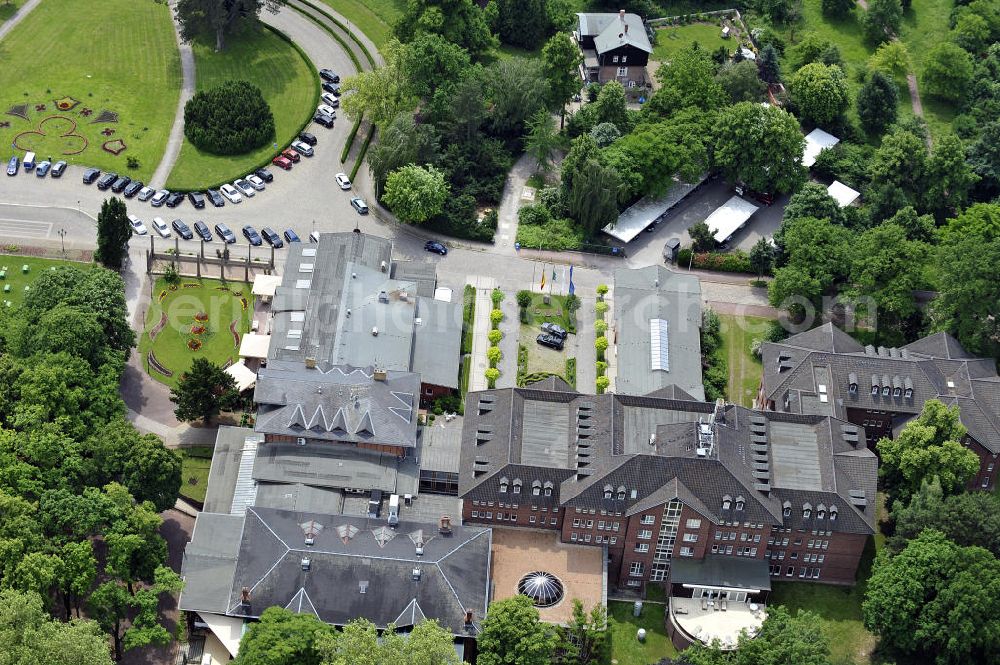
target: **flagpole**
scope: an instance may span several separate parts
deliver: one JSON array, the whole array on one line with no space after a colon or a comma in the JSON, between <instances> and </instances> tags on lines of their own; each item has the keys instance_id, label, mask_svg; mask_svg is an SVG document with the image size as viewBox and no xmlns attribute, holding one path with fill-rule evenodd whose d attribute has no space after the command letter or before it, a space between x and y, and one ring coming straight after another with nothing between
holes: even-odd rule
<instances>
[{"instance_id":1,"label":"flagpole","mask_svg":"<svg viewBox=\"0 0 1000 665\"><path fill-rule=\"evenodd\" d=\"M531 282L532 290L533 290L535 276L536 274L536 269L537 265L534 261L533 264L533 273Z\"/></svg>"}]
</instances>

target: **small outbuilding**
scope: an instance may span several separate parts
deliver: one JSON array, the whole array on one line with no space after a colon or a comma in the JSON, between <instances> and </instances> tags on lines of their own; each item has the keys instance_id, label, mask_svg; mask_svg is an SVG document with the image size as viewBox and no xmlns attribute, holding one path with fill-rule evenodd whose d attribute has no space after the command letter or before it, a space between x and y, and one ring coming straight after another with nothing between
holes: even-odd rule
<instances>
[{"instance_id":1,"label":"small outbuilding","mask_svg":"<svg viewBox=\"0 0 1000 665\"><path fill-rule=\"evenodd\" d=\"M839 206L843 208L851 205L860 198L861 194L857 191L838 181L834 181L828 188L828 194L837 202Z\"/></svg>"},{"instance_id":2,"label":"small outbuilding","mask_svg":"<svg viewBox=\"0 0 1000 665\"><path fill-rule=\"evenodd\" d=\"M733 196L724 204L713 212L704 222L714 231L714 240L721 245L731 238L737 231L743 227L759 207L738 196Z\"/></svg>"},{"instance_id":3,"label":"small outbuilding","mask_svg":"<svg viewBox=\"0 0 1000 665\"><path fill-rule=\"evenodd\" d=\"M802 163L806 168L811 168L815 163L818 156L822 150L833 147L841 140L821 129L817 128L805 136L805 146L803 154Z\"/></svg>"}]
</instances>

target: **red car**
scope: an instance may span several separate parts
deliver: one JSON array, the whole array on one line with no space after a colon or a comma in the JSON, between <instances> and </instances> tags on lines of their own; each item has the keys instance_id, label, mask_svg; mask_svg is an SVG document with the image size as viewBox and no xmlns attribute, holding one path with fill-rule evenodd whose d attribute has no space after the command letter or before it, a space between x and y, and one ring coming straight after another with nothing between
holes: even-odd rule
<instances>
[{"instance_id":1,"label":"red car","mask_svg":"<svg viewBox=\"0 0 1000 665\"><path fill-rule=\"evenodd\" d=\"M282 156L294 163L298 163L300 161L301 157L298 152L297 152L291 148L287 148L281 152L281 156Z\"/></svg>"},{"instance_id":2,"label":"red car","mask_svg":"<svg viewBox=\"0 0 1000 665\"><path fill-rule=\"evenodd\" d=\"M291 170L292 166L292 161L285 157L279 155L272 160L272 164L285 170Z\"/></svg>"}]
</instances>

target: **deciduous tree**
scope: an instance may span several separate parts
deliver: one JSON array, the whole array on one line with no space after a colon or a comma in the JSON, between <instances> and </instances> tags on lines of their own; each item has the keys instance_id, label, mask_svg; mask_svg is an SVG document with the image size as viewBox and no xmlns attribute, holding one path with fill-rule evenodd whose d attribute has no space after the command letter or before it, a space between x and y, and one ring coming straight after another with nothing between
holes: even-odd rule
<instances>
[{"instance_id":1,"label":"deciduous tree","mask_svg":"<svg viewBox=\"0 0 1000 665\"><path fill-rule=\"evenodd\" d=\"M804 119L821 125L828 124L841 116L850 104L846 78L838 65L826 65L816 62L804 66L794 73L790 81L790 93L792 102Z\"/></svg>"},{"instance_id":2,"label":"deciduous tree","mask_svg":"<svg viewBox=\"0 0 1000 665\"><path fill-rule=\"evenodd\" d=\"M98 215L97 224L97 250L94 255L96 260L110 270L120 271L126 254L126 246L131 236L131 229L127 216L127 210L124 202L116 197L105 200Z\"/></svg>"},{"instance_id":3,"label":"deciduous tree","mask_svg":"<svg viewBox=\"0 0 1000 665\"><path fill-rule=\"evenodd\" d=\"M527 122L528 132L524 140L526 152L535 158L537 166L543 171L547 172L551 164L552 156L562 141L551 115L546 109L539 109Z\"/></svg>"},{"instance_id":4,"label":"deciduous tree","mask_svg":"<svg viewBox=\"0 0 1000 665\"><path fill-rule=\"evenodd\" d=\"M422 32L439 34L449 41L462 47L474 58L484 54L496 45L496 40L490 32L483 13L475 3L470 0L414 0L407 4L404 14L397 22L394 29L396 37L403 43L411 41Z\"/></svg>"},{"instance_id":5,"label":"deciduous tree","mask_svg":"<svg viewBox=\"0 0 1000 665\"><path fill-rule=\"evenodd\" d=\"M320 645L321 641L336 638L336 631L312 614L300 614L278 607L271 607L264 610L259 621L251 624L241 639L239 653L233 665L320 665L324 663L332 665L338 661L332 659L324 660ZM364 651L354 654L359 658L366 658ZM371 644L372 649L377 649L377 644ZM366 661L358 660L359 665Z\"/></svg>"},{"instance_id":6,"label":"deciduous tree","mask_svg":"<svg viewBox=\"0 0 1000 665\"><path fill-rule=\"evenodd\" d=\"M766 98L767 88L766 84L761 80L756 63L749 60L737 63L726 63L721 67L716 75L716 80L729 96L732 103L745 102L760 102Z\"/></svg>"},{"instance_id":7,"label":"deciduous tree","mask_svg":"<svg viewBox=\"0 0 1000 665\"><path fill-rule=\"evenodd\" d=\"M45 612L41 596L37 594L4 589L0 594L0 636L3 646L3 664L8 665L112 665L107 639L95 622L76 620L64 623L53 619Z\"/></svg>"},{"instance_id":8,"label":"deciduous tree","mask_svg":"<svg viewBox=\"0 0 1000 665\"><path fill-rule=\"evenodd\" d=\"M344 79L342 85L344 93L340 106L348 117L355 119L363 116L378 127L384 127L404 111L411 111L416 107L417 99L407 77L405 54L404 48L399 42L392 41L381 48L384 64Z\"/></svg>"},{"instance_id":9,"label":"deciduous tree","mask_svg":"<svg viewBox=\"0 0 1000 665\"><path fill-rule=\"evenodd\" d=\"M556 634L550 626L540 621L538 612L526 596L518 595L494 602L490 606L487 616L483 621L478 640L479 653L478 658L479 665L550 665L557 640Z\"/></svg>"},{"instance_id":10,"label":"deciduous tree","mask_svg":"<svg viewBox=\"0 0 1000 665\"><path fill-rule=\"evenodd\" d=\"M710 228L706 221L702 220L688 228L688 233L692 240L692 249L696 252L707 252L713 250L716 245L714 235L717 229Z\"/></svg>"},{"instance_id":11,"label":"deciduous tree","mask_svg":"<svg viewBox=\"0 0 1000 665\"><path fill-rule=\"evenodd\" d=\"M913 294L914 290L922 286L924 270L930 255L929 246L922 242L908 239L906 229L894 224L884 223L862 233L854 239L851 249L851 268L850 279L853 295L858 298L859 311L873 317L877 315L879 327L893 328L917 313L917 307Z\"/></svg>"},{"instance_id":12,"label":"deciduous tree","mask_svg":"<svg viewBox=\"0 0 1000 665\"><path fill-rule=\"evenodd\" d=\"M805 180L805 172L801 162L804 146L804 139L795 117L780 108L747 102L741 102L721 111L714 131L715 151L715 161L730 181L742 181L752 189L763 192L780 193L794 190ZM762 145L768 146L768 150L759 150Z\"/></svg>"},{"instance_id":13,"label":"deciduous tree","mask_svg":"<svg viewBox=\"0 0 1000 665\"><path fill-rule=\"evenodd\" d=\"M899 0L871 0L862 20L862 26L866 37L871 43L876 44L891 41L894 36L898 35L902 24L903 11Z\"/></svg>"},{"instance_id":14,"label":"deciduous tree","mask_svg":"<svg viewBox=\"0 0 1000 665\"><path fill-rule=\"evenodd\" d=\"M719 82L715 78L715 66L708 54L702 49L690 47L675 52L669 62L662 64L655 74L657 81L661 84L645 107L646 112L668 117L679 110L693 106L704 111L721 108L725 104L726 94Z\"/></svg>"},{"instance_id":15,"label":"deciduous tree","mask_svg":"<svg viewBox=\"0 0 1000 665\"><path fill-rule=\"evenodd\" d=\"M411 164L392 172L387 180L383 201L404 221L419 224L440 213L449 194L449 188L441 171L432 166L423 167Z\"/></svg>"},{"instance_id":16,"label":"deciduous tree","mask_svg":"<svg viewBox=\"0 0 1000 665\"><path fill-rule=\"evenodd\" d=\"M581 87L578 69L583 59L582 54L566 33L558 32L549 39L542 48L542 72L548 87L548 107L552 110L558 109L560 114L560 128L562 128L565 120L565 107L572 97L580 91Z\"/></svg>"},{"instance_id":17,"label":"deciduous tree","mask_svg":"<svg viewBox=\"0 0 1000 665\"><path fill-rule=\"evenodd\" d=\"M946 100L954 102L961 102L967 94L973 74L972 59L964 49L950 42L944 41L935 45L927 52L924 63L923 82L929 93Z\"/></svg>"},{"instance_id":18,"label":"deciduous tree","mask_svg":"<svg viewBox=\"0 0 1000 665\"><path fill-rule=\"evenodd\" d=\"M892 41L880 45L868 61L868 66L871 71L880 71L891 78L905 77L909 69L909 54L905 44L900 41Z\"/></svg>"},{"instance_id":19,"label":"deciduous tree","mask_svg":"<svg viewBox=\"0 0 1000 665\"><path fill-rule=\"evenodd\" d=\"M224 50L226 36L258 21L260 12L265 5L265 0L179 0L175 8L175 14L180 25L181 38L188 42L199 36L214 37L216 51ZM283 5L285 0L270 0L279 5Z\"/></svg>"},{"instance_id":20,"label":"deciduous tree","mask_svg":"<svg viewBox=\"0 0 1000 665\"><path fill-rule=\"evenodd\" d=\"M425 124L418 124L411 113L401 113L387 126L382 128L379 141L370 147L367 157L370 172L375 185L376 196L381 197L389 173L408 164L424 164L433 163L438 159L439 139L433 126Z\"/></svg>"}]
</instances>

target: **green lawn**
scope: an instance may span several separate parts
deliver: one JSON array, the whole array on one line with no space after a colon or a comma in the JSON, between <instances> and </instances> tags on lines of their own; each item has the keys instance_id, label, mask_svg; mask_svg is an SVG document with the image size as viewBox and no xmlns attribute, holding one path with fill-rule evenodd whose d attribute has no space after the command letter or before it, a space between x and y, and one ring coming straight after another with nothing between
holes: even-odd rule
<instances>
[{"instance_id":1,"label":"green lawn","mask_svg":"<svg viewBox=\"0 0 1000 665\"><path fill-rule=\"evenodd\" d=\"M881 661L873 654L878 639L866 630L862 623L861 606L875 551L873 540L869 539L860 567L858 583L853 587L849 587L793 582L772 581L772 592L768 601L768 605L783 605L793 612L803 609L814 612L822 618L823 629L830 641L832 663L836 665L867 665Z\"/></svg>"},{"instance_id":2,"label":"green lawn","mask_svg":"<svg viewBox=\"0 0 1000 665\"><path fill-rule=\"evenodd\" d=\"M238 344L231 333L230 324L235 321L237 331L242 334L249 329L253 305L249 285L241 282L223 282L216 280L184 278L176 290L170 290L161 277L154 286L152 302L146 314L144 331L138 347L152 377L173 387L181 374L187 370L196 357L204 357L218 365L224 365L229 360L238 361ZM158 363L174 374L168 377L154 369L147 358L151 349ZM195 316L202 313L207 314L206 331L199 333L192 332L196 322ZM165 325L152 341L149 335L163 319L166 315ZM187 344L196 340L202 342L199 349L191 350ZM245 311L241 299L246 299L247 305Z\"/></svg>"},{"instance_id":3,"label":"green lawn","mask_svg":"<svg viewBox=\"0 0 1000 665\"><path fill-rule=\"evenodd\" d=\"M747 407L751 407L760 383L762 372L762 364L751 352L751 345L754 339L763 337L768 320L767 318L719 314L723 347L729 370L729 382L726 395L730 401Z\"/></svg>"},{"instance_id":4,"label":"green lawn","mask_svg":"<svg viewBox=\"0 0 1000 665\"><path fill-rule=\"evenodd\" d=\"M95 264L2 254L0 258L0 270L5 271L5 276L0 282L0 304L7 306L8 301L12 307L20 304L25 294L25 287L29 287L42 275L51 268L64 265L87 268L91 267ZM27 265L29 269L27 273L23 272L22 267ZM9 285L10 291L6 290Z\"/></svg>"},{"instance_id":5,"label":"green lawn","mask_svg":"<svg viewBox=\"0 0 1000 665\"><path fill-rule=\"evenodd\" d=\"M49 158L124 172L144 180L156 169L175 116L182 74L169 8L165 3L129 0L108 0L96 3L85 0L45 0L0 43L0 109L3 113L0 125L0 145L11 146L20 134L14 154L36 151L39 160ZM127 157L136 157L140 166L132 172L126 168ZM118 150L122 141L125 147L117 156L102 147ZM7 112L19 106L17 116Z\"/></svg>"},{"instance_id":6,"label":"green lawn","mask_svg":"<svg viewBox=\"0 0 1000 665\"><path fill-rule=\"evenodd\" d=\"M677 651L666 634L665 619L665 604L644 604L640 618L633 617L633 602L608 601L609 616L614 619L611 630L611 652L612 662L618 665L649 665L657 663L662 659L676 657ZM647 634L645 642L638 642L636 635L638 628L646 628Z\"/></svg>"},{"instance_id":7,"label":"green lawn","mask_svg":"<svg viewBox=\"0 0 1000 665\"><path fill-rule=\"evenodd\" d=\"M923 83L924 56L933 46L948 39L949 16L954 6L953 0L913 0L911 9L905 13L901 39L907 47L910 56L911 70L917 76L925 118L933 136L949 131L951 122L957 112L952 104L930 96Z\"/></svg>"},{"instance_id":8,"label":"green lawn","mask_svg":"<svg viewBox=\"0 0 1000 665\"><path fill-rule=\"evenodd\" d=\"M182 481L180 493L185 497L192 499L200 503L204 502L206 494L213 451L212 446L197 446L199 447L183 448L179 450L182 456Z\"/></svg>"},{"instance_id":9,"label":"green lawn","mask_svg":"<svg viewBox=\"0 0 1000 665\"><path fill-rule=\"evenodd\" d=\"M392 28L395 23L402 15L406 8L406 0L320 0L325 4L346 18L351 23L351 27L357 27L380 48L392 37Z\"/></svg>"},{"instance_id":10,"label":"green lawn","mask_svg":"<svg viewBox=\"0 0 1000 665\"><path fill-rule=\"evenodd\" d=\"M196 66L197 89L201 90L214 87L228 80L245 79L259 87L270 106L275 119L277 146L282 149L288 144L313 113L318 102L319 84L313 64L306 59L291 45L265 27L230 38L223 53L214 52L214 45L198 41L193 44ZM167 187L171 189L200 189L245 175L249 171L278 152L271 143L249 153L237 156L219 156L202 152L185 139L179 158L168 178Z\"/></svg>"},{"instance_id":11,"label":"green lawn","mask_svg":"<svg viewBox=\"0 0 1000 665\"><path fill-rule=\"evenodd\" d=\"M653 52L653 59L659 61L669 61L672 53L688 47L694 42L698 42L702 49L710 53L723 46L732 52L740 43L735 39L722 39L721 34L721 25L716 22L711 23L695 23L682 26L660 28L656 31L657 43Z\"/></svg>"}]
</instances>

